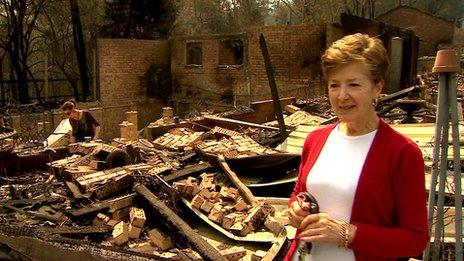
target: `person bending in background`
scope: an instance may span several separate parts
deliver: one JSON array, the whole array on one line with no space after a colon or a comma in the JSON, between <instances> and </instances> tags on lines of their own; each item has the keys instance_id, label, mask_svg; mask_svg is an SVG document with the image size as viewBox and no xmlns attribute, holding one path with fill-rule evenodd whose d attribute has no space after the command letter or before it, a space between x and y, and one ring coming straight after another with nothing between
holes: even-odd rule
<instances>
[{"instance_id":1,"label":"person bending in background","mask_svg":"<svg viewBox=\"0 0 464 261\"><path fill-rule=\"evenodd\" d=\"M68 118L72 127L72 133L71 142L81 142L85 141L85 137L90 137L92 141L98 139L100 130L100 124L90 112L86 110L81 110L77 109L75 100L67 100L61 107L63 112Z\"/></svg>"},{"instance_id":2,"label":"person bending in background","mask_svg":"<svg viewBox=\"0 0 464 261\"><path fill-rule=\"evenodd\" d=\"M415 143L397 132L377 116L375 109L380 94L385 84L385 78L389 63L387 53L380 40L363 34L356 34L346 36L332 44L325 52L322 58L322 69L328 85L328 92L331 108L340 121L312 132L306 138L302 153L302 160L297 181L289 203L289 218L292 225L297 228L297 234L285 258L287 260L344 260L372 261L379 260L396 260L401 257L420 255L427 245L428 238L424 162L419 148ZM311 193L319 204L319 213L311 214L301 208L296 196L303 192ZM306 242L313 243L311 253L308 254Z\"/></svg>"}]
</instances>

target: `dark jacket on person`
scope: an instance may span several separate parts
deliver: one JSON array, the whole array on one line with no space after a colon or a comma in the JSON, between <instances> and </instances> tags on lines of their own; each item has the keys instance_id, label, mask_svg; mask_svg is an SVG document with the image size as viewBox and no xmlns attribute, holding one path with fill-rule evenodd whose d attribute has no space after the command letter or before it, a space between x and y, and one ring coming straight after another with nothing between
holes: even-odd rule
<instances>
[{"instance_id":1,"label":"dark jacket on person","mask_svg":"<svg viewBox=\"0 0 464 261\"><path fill-rule=\"evenodd\" d=\"M72 134L75 138L77 142L81 142L85 141L85 137L90 137L92 140L95 136L95 130L97 126L100 126L100 124L90 112L86 110L83 110L82 113L83 113L81 119L77 120L75 120L71 118L69 120L72 127Z\"/></svg>"}]
</instances>

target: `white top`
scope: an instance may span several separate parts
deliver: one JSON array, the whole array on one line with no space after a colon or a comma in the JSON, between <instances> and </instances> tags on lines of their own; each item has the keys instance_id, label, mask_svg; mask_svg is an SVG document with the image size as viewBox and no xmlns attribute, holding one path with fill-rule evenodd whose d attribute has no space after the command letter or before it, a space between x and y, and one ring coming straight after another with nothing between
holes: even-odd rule
<instances>
[{"instance_id":1,"label":"white top","mask_svg":"<svg viewBox=\"0 0 464 261\"><path fill-rule=\"evenodd\" d=\"M340 132L338 124L330 134L319 156L314 165L311 169L306 182L307 190L317 199L319 206L319 211L328 213L335 218L349 222L350 220L353 202L360 174L368 152L377 130L371 132L360 136L348 136ZM355 260L353 251L340 248L336 244L318 243L313 243L313 247L311 253L305 260L318 261L324 260L331 261L343 260L344 261Z\"/></svg>"}]
</instances>

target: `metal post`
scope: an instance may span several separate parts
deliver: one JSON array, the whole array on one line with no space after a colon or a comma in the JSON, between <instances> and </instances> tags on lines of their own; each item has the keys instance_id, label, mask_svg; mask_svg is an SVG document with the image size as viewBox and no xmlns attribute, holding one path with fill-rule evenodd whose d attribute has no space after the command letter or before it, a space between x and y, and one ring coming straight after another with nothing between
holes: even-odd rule
<instances>
[{"instance_id":1,"label":"metal post","mask_svg":"<svg viewBox=\"0 0 464 261\"><path fill-rule=\"evenodd\" d=\"M429 205L428 218L429 231L431 231L433 222L434 212L434 208L429 206L435 206L435 199L436 193L437 179L439 170L438 165L439 167L440 144L441 145L443 127L445 123L444 120L445 116L447 113L445 110L446 100L442 93L439 92L438 99L437 114L435 129L433 153L432 172L431 183L429 191L429 197L428 201Z\"/></svg>"},{"instance_id":2,"label":"metal post","mask_svg":"<svg viewBox=\"0 0 464 261\"><path fill-rule=\"evenodd\" d=\"M96 78L97 72L97 54L96 49L95 47L92 51L93 53L92 70L92 92L94 100L97 100L98 96L97 95L97 76Z\"/></svg>"},{"instance_id":3,"label":"metal post","mask_svg":"<svg viewBox=\"0 0 464 261\"><path fill-rule=\"evenodd\" d=\"M259 38L260 47L262 52L263 57L268 78L274 105L275 114L279 125L279 129L281 134L281 141L283 142L286 138L288 136L286 131L285 124L283 117L282 110L278 93L277 87L275 82L274 73L271 62L266 43L266 42L264 37L262 33Z\"/></svg>"},{"instance_id":4,"label":"metal post","mask_svg":"<svg viewBox=\"0 0 464 261\"><path fill-rule=\"evenodd\" d=\"M49 89L48 72L48 53L45 53L44 70L44 96L45 102L48 102L49 100Z\"/></svg>"},{"instance_id":5,"label":"metal post","mask_svg":"<svg viewBox=\"0 0 464 261\"><path fill-rule=\"evenodd\" d=\"M432 260L438 260L439 255L440 251L440 245L441 239L443 235L444 223L443 216L444 218L444 206L445 186L447 179L447 168L448 148L449 126L449 107L447 101L448 96L446 86L442 84L445 83L446 78L444 76L440 76L439 92L445 102L444 107L445 111L444 118L442 121L444 123L441 137L440 141L440 145L439 172L437 207L436 214L436 223L434 237L433 255Z\"/></svg>"},{"instance_id":6,"label":"metal post","mask_svg":"<svg viewBox=\"0 0 464 261\"><path fill-rule=\"evenodd\" d=\"M456 212L455 221L455 260L462 261L462 209L461 178L458 119L457 108L457 93L456 88L455 73L460 71L459 62L453 50L442 50L437 53L437 56L433 70L434 73L439 73L438 102L437 116L435 130L435 138L433 156L432 177L429 195L428 209L429 219L429 230L430 232L434 222L435 193L438 182L438 196L436 204L436 218L433 249L433 254L431 260L435 261L439 259L444 228L444 199L448 160L448 148L449 126L451 120L453 149L455 190L454 196ZM424 260L429 260L431 247L430 243L424 254Z\"/></svg>"},{"instance_id":7,"label":"metal post","mask_svg":"<svg viewBox=\"0 0 464 261\"><path fill-rule=\"evenodd\" d=\"M463 246L462 242L463 238L462 233L462 196L461 181L462 173L461 175L460 154L459 119L458 115L457 102L456 75L455 74L451 75L448 75L448 91L450 103L451 115L452 138L453 144L453 161L454 165L453 168L454 170L455 196L454 200L455 204L455 240L456 238L455 252L456 260L463 260Z\"/></svg>"}]
</instances>

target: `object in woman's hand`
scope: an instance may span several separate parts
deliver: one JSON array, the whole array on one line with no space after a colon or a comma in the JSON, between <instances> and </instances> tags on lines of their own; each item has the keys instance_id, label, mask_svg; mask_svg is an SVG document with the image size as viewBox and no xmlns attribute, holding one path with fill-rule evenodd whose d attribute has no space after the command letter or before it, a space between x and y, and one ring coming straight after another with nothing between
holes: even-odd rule
<instances>
[{"instance_id":1,"label":"object in woman's hand","mask_svg":"<svg viewBox=\"0 0 464 261\"><path fill-rule=\"evenodd\" d=\"M298 201L299 206L302 210L307 211L311 214L319 213L319 207L317 201L314 196L307 192L300 192L296 197L297 203ZM303 245L299 248L299 254L300 260L305 260L306 255L311 254L312 244L308 242L305 245L303 241Z\"/></svg>"},{"instance_id":2,"label":"object in woman's hand","mask_svg":"<svg viewBox=\"0 0 464 261\"><path fill-rule=\"evenodd\" d=\"M308 211L312 214L319 213L319 207L317 202L315 198L310 193L306 192L300 192L297 196L296 198L300 208L304 211Z\"/></svg>"}]
</instances>

